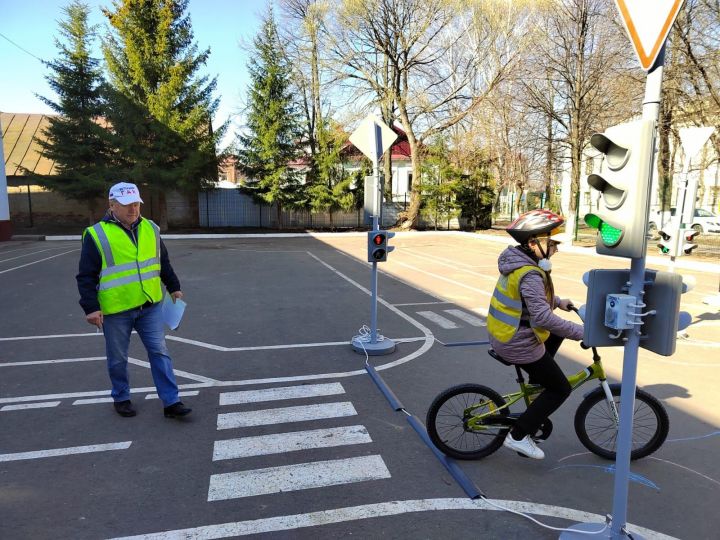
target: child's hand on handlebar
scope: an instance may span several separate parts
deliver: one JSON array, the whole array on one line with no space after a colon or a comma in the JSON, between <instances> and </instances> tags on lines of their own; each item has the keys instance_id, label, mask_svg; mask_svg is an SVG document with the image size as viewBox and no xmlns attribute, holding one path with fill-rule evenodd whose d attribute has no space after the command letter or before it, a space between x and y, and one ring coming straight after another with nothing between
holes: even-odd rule
<instances>
[{"instance_id":1,"label":"child's hand on handlebar","mask_svg":"<svg viewBox=\"0 0 720 540\"><path fill-rule=\"evenodd\" d=\"M570 299L561 299L558 305L559 308L564 311L570 311L575 307L573 303Z\"/></svg>"}]
</instances>

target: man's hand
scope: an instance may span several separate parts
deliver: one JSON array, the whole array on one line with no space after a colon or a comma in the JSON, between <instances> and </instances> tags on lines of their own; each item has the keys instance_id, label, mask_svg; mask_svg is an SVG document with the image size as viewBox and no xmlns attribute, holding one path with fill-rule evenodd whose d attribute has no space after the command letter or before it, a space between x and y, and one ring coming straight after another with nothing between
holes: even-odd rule
<instances>
[{"instance_id":1,"label":"man's hand","mask_svg":"<svg viewBox=\"0 0 720 540\"><path fill-rule=\"evenodd\" d=\"M571 311L570 307L574 305L572 301L569 299L561 299L558 305L559 308L564 311Z\"/></svg>"},{"instance_id":2,"label":"man's hand","mask_svg":"<svg viewBox=\"0 0 720 540\"><path fill-rule=\"evenodd\" d=\"M171 293L171 297L174 304L175 303L177 299L182 299L184 295L183 295L182 291L178 291Z\"/></svg>"},{"instance_id":3,"label":"man's hand","mask_svg":"<svg viewBox=\"0 0 720 540\"><path fill-rule=\"evenodd\" d=\"M97 326L100 329L102 329L103 321L103 316L102 311L96 311L86 315L86 320L89 324Z\"/></svg>"}]
</instances>

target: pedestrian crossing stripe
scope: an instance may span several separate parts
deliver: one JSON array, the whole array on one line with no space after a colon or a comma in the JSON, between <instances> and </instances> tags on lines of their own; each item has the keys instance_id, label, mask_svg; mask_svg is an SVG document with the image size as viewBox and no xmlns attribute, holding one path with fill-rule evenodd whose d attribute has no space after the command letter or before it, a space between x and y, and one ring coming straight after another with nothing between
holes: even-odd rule
<instances>
[{"instance_id":1,"label":"pedestrian crossing stripe","mask_svg":"<svg viewBox=\"0 0 720 540\"><path fill-rule=\"evenodd\" d=\"M479 318L469 314L463 310L455 309L451 309L447 310L444 310L444 312L452 315L464 321L473 326L478 327L483 327L487 325L486 322Z\"/></svg>"},{"instance_id":2,"label":"pedestrian crossing stripe","mask_svg":"<svg viewBox=\"0 0 720 540\"><path fill-rule=\"evenodd\" d=\"M390 473L381 457L378 454L344 459L330 460L295 464L291 465L211 475L208 496L208 502L323 487L374 480L386 479L391 477Z\"/></svg>"},{"instance_id":3,"label":"pedestrian crossing stripe","mask_svg":"<svg viewBox=\"0 0 720 540\"><path fill-rule=\"evenodd\" d=\"M453 329L458 328L457 324L450 320L434 312L430 311L418 311L417 314L427 319L436 324L442 328L447 329Z\"/></svg>"},{"instance_id":4,"label":"pedestrian crossing stripe","mask_svg":"<svg viewBox=\"0 0 720 540\"><path fill-rule=\"evenodd\" d=\"M435 312L431 311L419 311L415 313L429 320L444 329L457 329L459 327L454 321ZM443 312L459 319L475 327L483 327L487 326L486 321L459 309L449 309L447 310L443 310Z\"/></svg>"},{"instance_id":5,"label":"pedestrian crossing stripe","mask_svg":"<svg viewBox=\"0 0 720 540\"><path fill-rule=\"evenodd\" d=\"M283 453L303 450L334 447L357 444L370 443L372 440L365 427L360 425L311 430L257 436L245 437L235 439L216 441L214 445L213 461Z\"/></svg>"},{"instance_id":6,"label":"pedestrian crossing stripe","mask_svg":"<svg viewBox=\"0 0 720 540\"><path fill-rule=\"evenodd\" d=\"M267 425L304 421L352 416L358 414L351 402L337 402L312 405L267 409L237 413L223 413L218 415L217 424L218 430Z\"/></svg>"},{"instance_id":7,"label":"pedestrian crossing stripe","mask_svg":"<svg viewBox=\"0 0 720 540\"><path fill-rule=\"evenodd\" d=\"M220 406L229 405L251 403L289 399L294 399L334 395L343 394L346 392L340 383L331 383L329 384L321 384L299 385L284 387L279 387L257 390L248 391L226 392L220 394L219 402Z\"/></svg>"}]
</instances>

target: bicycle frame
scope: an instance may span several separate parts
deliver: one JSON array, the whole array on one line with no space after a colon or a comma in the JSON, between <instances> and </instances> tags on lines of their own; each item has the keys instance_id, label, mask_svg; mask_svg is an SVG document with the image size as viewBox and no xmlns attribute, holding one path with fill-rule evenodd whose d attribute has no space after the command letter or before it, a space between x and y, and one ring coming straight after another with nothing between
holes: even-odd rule
<instances>
[{"instance_id":1,"label":"bicycle frame","mask_svg":"<svg viewBox=\"0 0 720 540\"><path fill-rule=\"evenodd\" d=\"M497 408L493 402L487 401L472 405L464 410L464 417L469 430L479 430L489 428L507 428L507 416L496 416L497 411L508 409L523 398L527 407L544 388L540 385L526 383L519 369L516 365L518 372L518 382L520 386L520 391L507 394L502 396L505 401L504 405ZM616 425L619 425L619 415L607 381L603 365L595 347L592 347L593 355L593 363L578 372L566 377L573 391L588 381L595 379L599 380L611 409ZM474 411L481 407L489 407L488 412L475 416ZM497 421L499 425L493 425L492 421Z\"/></svg>"}]
</instances>

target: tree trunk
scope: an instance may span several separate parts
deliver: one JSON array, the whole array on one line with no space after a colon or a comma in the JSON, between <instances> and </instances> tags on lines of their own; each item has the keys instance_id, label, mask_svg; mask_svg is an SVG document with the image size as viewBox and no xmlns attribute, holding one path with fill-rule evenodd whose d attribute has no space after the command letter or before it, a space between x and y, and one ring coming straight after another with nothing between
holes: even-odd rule
<instances>
[{"instance_id":1,"label":"tree trunk","mask_svg":"<svg viewBox=\"0 0 720 540\"><path fill-rule=\"evenodd\" d=\"M404 229L409 229L417 227L418 220L421 203L421 162L419 154L419 144L415 135L404 104L399 104L400 119L407 136L411 155L411 166L413 175L411 189L411 197L410 204L404 215L404 220L401 226Z\"/></svg>"}]
</instances>

